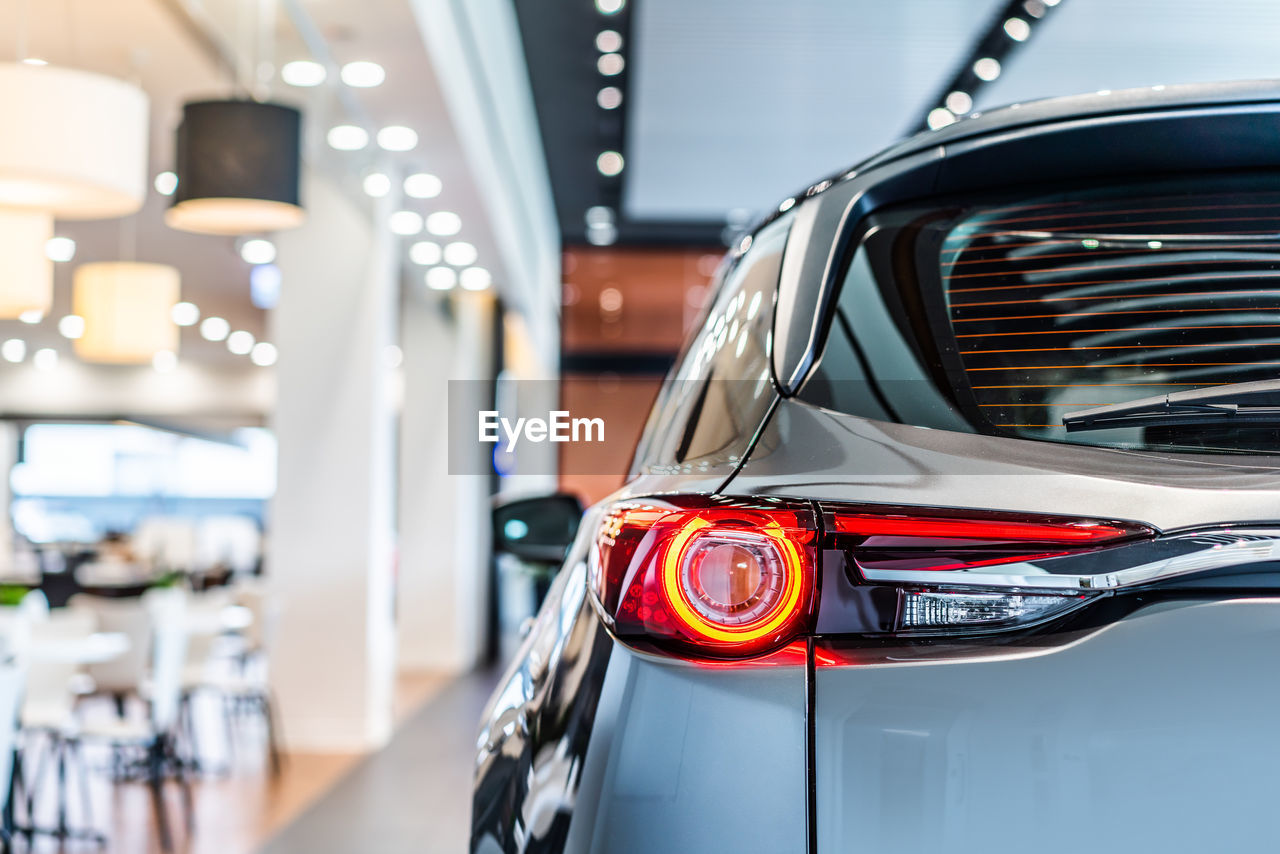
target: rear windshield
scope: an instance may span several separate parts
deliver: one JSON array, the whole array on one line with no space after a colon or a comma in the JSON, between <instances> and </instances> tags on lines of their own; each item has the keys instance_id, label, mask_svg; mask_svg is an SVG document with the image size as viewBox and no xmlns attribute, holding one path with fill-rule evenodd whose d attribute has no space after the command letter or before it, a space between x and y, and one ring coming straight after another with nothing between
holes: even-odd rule
<instances>
[{"instance_id":1,"label":"rear windshield","mask_svg":"<svg viewBox=\"0 0 1280 854\"><path fill-rule=\"evenodd\" d=\"M851 259L824 356L804 395L811 401L864 416L933 427L1124 448L1204 452L1280 452L1280 423L1121 426L1068 434L1061 419L1068 413L1181 391L1280 377L1280 175L1252 174L1201 180L1073 190L1035 196L891 212L876 221Z\"/></svg>"}]
</instances>

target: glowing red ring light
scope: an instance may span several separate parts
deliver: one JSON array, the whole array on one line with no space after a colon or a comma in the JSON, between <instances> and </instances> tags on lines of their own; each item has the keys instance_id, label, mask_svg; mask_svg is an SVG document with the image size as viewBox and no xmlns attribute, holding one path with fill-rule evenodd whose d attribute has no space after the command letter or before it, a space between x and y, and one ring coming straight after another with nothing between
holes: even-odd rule
<instances>
[{"instance_id":1,"label":"glowing red ring light","mask_svg":"<svg viewBox=\"0 0 1280 854\"><path fill-rule=\"evenodd\" d=\"M785 529L775 521L749 526L717 526L707 520L695 516L685 522L668 543L659 566L662 588L671 610L687 630L701 638L721 644L740 646L750 645L774 636L785 628L804 611L806 580L804 561L798 548L787 536ZM746 623L735 625L713 621L694 607L681 580L683 566L691 547L699 537L714 532L716 528L757 535L767 540L780 556L783 569L783 587L777 602L764 614Z\"/></svg>"}]
</instances>

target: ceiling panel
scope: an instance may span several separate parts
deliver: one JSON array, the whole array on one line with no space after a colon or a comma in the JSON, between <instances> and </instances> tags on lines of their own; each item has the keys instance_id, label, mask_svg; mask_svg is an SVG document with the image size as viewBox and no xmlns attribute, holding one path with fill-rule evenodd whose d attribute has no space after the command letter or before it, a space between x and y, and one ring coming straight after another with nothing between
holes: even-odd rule
<instances>
[{"instance_id":1,"label":"ceiling panel","mask_svg":"<svg viewBox=\"0 0 1280 854\"><path fill-rule=\"evenodd\" d=\"M1164 84L1280 77L1276 48L1280 35L1280 4L1272 0L1066 0L1033 31L1031 39L1007 64L1003 75L980 92L978 106L985 108L1045 97Z\"/></svg>"},{"instance_id":2,"label":"ceiling panel","mask_svg":"<svg viewBox=\"0 0 1280 854\"><path fill-rule=\"evenodd\" d=\"M844 168L899 138L918 121L921 112L1001 4L992 0L797 0L784 3L767 0L637 0L632 11L625 214L636 219L721 219L734 210L757 212L828 174Z\"/></svg>"}]
</instances>

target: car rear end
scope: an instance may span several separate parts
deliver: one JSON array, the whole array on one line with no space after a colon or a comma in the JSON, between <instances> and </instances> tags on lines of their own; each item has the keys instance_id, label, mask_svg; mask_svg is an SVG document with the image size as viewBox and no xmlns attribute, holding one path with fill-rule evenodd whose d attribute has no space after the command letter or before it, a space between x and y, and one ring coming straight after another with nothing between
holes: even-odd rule
<instances>
[{"instance_id":1,"label":"car rear end","mask_svg":"<svg viewBox=\"0 0 1280 854\"><path fill-rule=\"evenodd\" d=\"M525 684L526 740L510 753L532 793L539 773L563 772L541 836L528 816L506 850L645 851L1103 852L1236 850L1276 844L1268 802L1280 786L1280 732L1272 660L1280 642L1280 424L1262 420L1067 430L1064 415L1164 393L1280 377L1280 90L1256 85L1071 99L996 113L913 140L794 200L730 254L715 301L655 406L628 486L589 514L530 646L546 643L549 675L539 684L524 655L507 686ZM584 646L591 650L556 666L556 651Z\"/></svg>"},{"instance_id":2,"label":"car rear end","mask_svg":"<svg viewBox=\"0 0 1280 854\"><path fill-rule=\"evenodd\" d=\"M1266 139L1280 129L1274 102L1186 107L1155 103L1098 117L1067 116L963 139L867 172L811 211L811 235L835 220L826 264L797 264L797 281L780 283L779 310L811 304L821 320L788 355L784 333L773 365L786 393L727 492L810 500L819 518L821 572L810 659L811 845L819 851L1202 851L1274 846L1278 835L1266 803L1280 785L1277 686L1270 665L1280 634L1280 412L1253 420L1214 417L1192 424L1130 424L1070 431L1062 420L1071 413L1174 392L1280 378L1280 156ZM921 195L911 175L924 169L932 189Z\"/></svg>"}]
</instances>

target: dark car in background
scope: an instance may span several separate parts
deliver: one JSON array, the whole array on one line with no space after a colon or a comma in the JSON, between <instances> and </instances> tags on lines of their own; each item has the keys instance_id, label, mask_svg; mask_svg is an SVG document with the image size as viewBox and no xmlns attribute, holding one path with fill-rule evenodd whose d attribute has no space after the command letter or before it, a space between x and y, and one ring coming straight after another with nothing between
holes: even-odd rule
<instances>
[{"instance_id":1,"label":"dark car in background","mask_svg":"<svg viewBox=\"0 0 1280 854\"><path fill-rule=\"evenodd\" d=\"M1280 785L1280 682L1274 676L1280 623L1280 86L1261 83L1102 93L1004 108L917 136L792 199L729 253L707 314L656 401L625 488L588 510L537 620L487 710L477 744L472 850L477 852L1092 852L1265 850L1280 844L1270 808ZM520 530L562 530L538 517L575 512L570 502L525 501L497 512L529 520Z\"/></svg>"}]
</instances>

